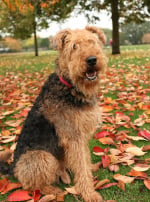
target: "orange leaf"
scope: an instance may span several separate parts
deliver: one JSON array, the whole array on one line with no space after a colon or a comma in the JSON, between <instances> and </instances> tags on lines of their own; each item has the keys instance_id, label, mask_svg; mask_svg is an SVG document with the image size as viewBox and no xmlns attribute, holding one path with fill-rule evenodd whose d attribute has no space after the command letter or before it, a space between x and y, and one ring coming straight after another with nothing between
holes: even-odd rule
<instances>
[{"instance_id":1,"label":"orange leaf","mask_svg":"<svg viewBox=\"0 0 150 202\"><path fill-rule=\"evenodd\" d=\"M146 187L150 190L150 179L146 179L145 181L144 179L144 183Z\"/></svg>"},{"instance_id":2,"label":"orange leaf","mask_svg":"<svg viewBox=\"0 0 150 202\"><path fill-rule=\"evenodd\" d=\"M2 178L4 179L0 180L0 192L2 192L5 188L9 182L10 181L6 178Z\"/></svg>"},{"instance_id":3,"label":"orange leaf","mask_svg":"<svg viewBox=\"0 0 150 202\"><path fill-rule=\"evenodd\" d=\"M5 194L10 191L14 189L22 187L23 186L19 183L10 183L12 182L8 183L4 190L0 193L3 194Z\"/></svg>"},{"instance_id":4,"label":"orange leaf","mask_svg":"<svg viewBox=\"0 0 150 202\"><path fill-rule=\"evenodd\" d=\"M127 175L137 177L141 177L148 178L148 175L146 173L139 171L137 171L133 169L131 169L131 171L127 173Z\"/></svg>"},{"instance_id":5,"label":"orange leaf","mask_svg":"<svg viewBox=\"0 0 150 202\"><path fill-rule=\"evenodd\" d=\"M150 150L150 145L146 145L142 147L142 151L146 151Z\"/></svg>"},{"instance_id":6,"label":"orange leaf","mask_svg":"<svg viewBox=\"0 0 150 202\"><path fill-rule=\"evenodd\" d=\"M113 109L114 108L110 105L106 105L102 106L102 111L105 112L111 112Z\"/></svg>"},{"instance_id":7,"label":"orange leaf","mask_svg":"<svg viewBox=\"0 0 150 202\"><path fill-rule=\"evenodd\" d=\"M125 191L125 183L122 181L118 181L118 185L117 186L123 191Z\"/></svg>"},{"instance_id":8,"label":"orange leaf","mask_svg":"<svg viewBox=\"0 0 150 202\"><path fill-rule=\"evenodd\" d=\"M115 180L124 182L125 183L130 183L134 181L134 177L130 177L118 174L115 174L113 177Z\"/></svg>"},{"instance_id":9,"label":"orange leaf","mask_svg":"<svg viewBox=\"0 0 150 202\"><path fill-rule=\"evenodd\" d=\"M106 144L110 145L115 143L114 142L112 138L108 137L102 137L104 138L100 138L99 140L101 143L106 145Z\"/></svg>"}]
</instances>

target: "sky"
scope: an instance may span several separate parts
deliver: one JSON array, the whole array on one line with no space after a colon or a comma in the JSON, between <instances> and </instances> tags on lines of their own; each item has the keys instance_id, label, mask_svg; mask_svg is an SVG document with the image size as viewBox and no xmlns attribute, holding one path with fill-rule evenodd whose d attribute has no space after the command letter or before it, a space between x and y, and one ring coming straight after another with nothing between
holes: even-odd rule
<instances>
[{"instance_id":1,"label":"sky","mask_svg":"<svg viewBox=\"0 0 150 202\"><path fill-rule=\"evenodd\" d=\"M85 19L84 14L80 14L82 15L75 16L69 17L71 18L66 19L64 23L58 23L54 22L50 24L48 29L47 30L43 30L40 32L38 32L38 35L43 38L51 36L56 34L59 30L67 28L74 29L81 28L81 29L85 27L88 23L86 17ZM99 14L100 20L101 21L97 21L97 23L91 25L95 25L101 28L107 28L112 29L112 26L111 17L107 15L106 11L103 11Z\"/></svg>"}]
</instances>

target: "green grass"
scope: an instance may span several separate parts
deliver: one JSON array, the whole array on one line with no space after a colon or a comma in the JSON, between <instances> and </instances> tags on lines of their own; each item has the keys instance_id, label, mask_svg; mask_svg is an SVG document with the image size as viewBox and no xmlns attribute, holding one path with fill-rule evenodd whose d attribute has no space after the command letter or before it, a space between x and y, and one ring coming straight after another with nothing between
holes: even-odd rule
<instances>
[{"instance_id":1,"label":"green grass","mask_svg":"<svg viewBox=\"0 0 150 202\"><path fill-rule=\"evenodd\" d=\"M150 47L145 45L138 46L129 46L121 47L122 52L121 55L113 56L110 54L110 50L106 50L109 60L108 64L109 70L112 74L112 76L108 76L108 82L103 85L107 91L103 91L104 98L110 97L114 100L118 99L119 93L125 91L121 88L123 88L128 91L128 87L132 87L133 83L140 85L142 89L148 89L150 85L150 80L149 82L144 80L145 79L144 74L150 74L150 70L146 67L150 67ZM38 92L38 90L33 93L32 92L33 85L38 88L42 85L42 83L47 77L49 73L53 70L54 66L54 60L56 57L56 52L52 51L48 51L43 53L38 57L34 57L32 53L10 54L0 55L0 80L4 81L4 77L10 78L5 85L11 84L9 88L5 88L8 94L11 92L13 83L24 93L33 97L30 101L32 103L35 97ZM118 202L150 202L149 191L144 185L143 180L135 180L133 184L126 184L125 187L125 192L124 192L116 186L105 189L99 191L102 195L105 200L115 200ZM113 178L114 173L109 171L108 169L101 168L98 172L93 174L100 180L109 179L111 183L116 181ZM109 147L108 145L102 145L98 140L92 139L89 144L89 147L91 151L92 161L93 163L101 161L101 157L95 156L92 152L92 148L95 146L99 146L103 148ZM132 122L140 116L145 111L136 108L131 117ZM117 173L124 175L131 170L131 167L127 166L120 165L120 169ZM65 202L72 202L83 201L77 197L70 195L65 196ZM2 109L4 103L3 99L3 95L6 92L0 87L0 109ZM144 145L149 145L149 141L133 141L132 143L140 147ZM124 129L129 131L131 135L137 135L137 131L131 128L127 129L123 127L119 127L117 131L124 130ZM112 113L114 114L115 111L120 111L124 110L124 113L128 115L132 112L124 109L124 105L119 103L120 110L114 109ZM124 100L132 105L136 105L139 102L143 102L141 96L137 98L137 103L135 98L133 101ZM0 124L0 127L2 127L6 120L13 119L11 114L4 118ZM33 81L36 80L36 83L27 84L29 85L24 84L25 90L21 87L22 85L21 81L24 82ZM7 196L12 192L10 192L4 195L0 195L0 201L6 201ZM133 76L138 76L139 80L135 80L135 82L130 82ZM143 124L145 125L139 128L145 128L150 130L150 124ZM150 158L150 151L144 157L140 157L139 159ZM11 109L11 104L5 107L4 110ZM14 115L19 113L18 109L12 114ZM145 95L150 97L150 91ZM61 182L60 187L63 188L65 187ZM150 170L146 172L150 176ZM15 179L11 177L11 181L15 181ZM20 78L17 81L16 77ZM11 126L6 129L11 129ZM2 130L0 128L0 133ZM110 147L115 148L113 146Z\"/></svg>"}]
</instances>

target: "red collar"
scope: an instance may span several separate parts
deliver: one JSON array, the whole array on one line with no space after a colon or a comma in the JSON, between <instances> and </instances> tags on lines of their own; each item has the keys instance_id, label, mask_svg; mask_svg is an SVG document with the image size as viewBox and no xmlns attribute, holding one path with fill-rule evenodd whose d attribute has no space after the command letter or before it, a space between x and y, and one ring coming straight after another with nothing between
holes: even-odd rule
<instances>
[{"instance_id":1,"label":"red collar","mask_svg":"<svg viewBox=\"0 0 150 202\"><path fill-rule=\"evenodd\" d=\"M70 88L73 86L66 81L60 76L59 75L59 79L62 83Z\"/></svg>"}]
</instances>

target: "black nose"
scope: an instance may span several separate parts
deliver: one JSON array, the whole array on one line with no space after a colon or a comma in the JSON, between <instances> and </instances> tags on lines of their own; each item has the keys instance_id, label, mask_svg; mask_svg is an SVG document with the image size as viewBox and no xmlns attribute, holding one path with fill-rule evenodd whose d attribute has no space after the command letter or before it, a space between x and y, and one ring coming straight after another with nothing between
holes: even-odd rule
<instances>
[{"instance_id":1,"label":"black nose","mask_svg":"<svg viewBox=\"0 0 150 202\"><path fill-rule=\"evenodd\" d=\"M86 59L86 63L90 66L92 66L96 65L97 59L95 56L91 56Z\"/></svg>"}]
</instances>

